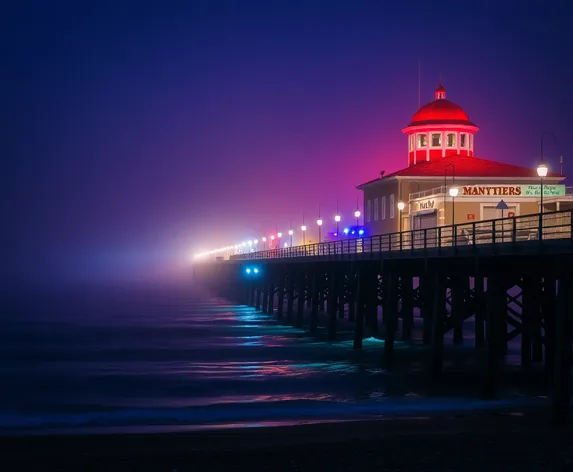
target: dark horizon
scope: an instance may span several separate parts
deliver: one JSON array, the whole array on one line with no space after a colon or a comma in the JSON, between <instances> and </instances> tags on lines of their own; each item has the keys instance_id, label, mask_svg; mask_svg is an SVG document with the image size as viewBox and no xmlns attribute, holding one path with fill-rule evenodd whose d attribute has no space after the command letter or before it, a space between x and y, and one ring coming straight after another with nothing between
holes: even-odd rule
<instances>
[{"instance_id":1,"label":"dark horizon","mask_svg":"<svg viewBox=\"0 0 573 472\"><path fill-rule=\"evenodd\" d=\"M483 1L463 5L449 0L436 5L414 0L403 5L365 2L192 2L137 2L88 4L61 2L56 7L34 2L9 6L1 19L4 56L1 119L5 213L5 283L67 279L160 279L177 275L188 268L187 254L261 236L280 225L300 227L303 213L309 222L315 221L319 205L325 222L335 213L337 199L342 215L352 222L358 194L354 186L407 165L407 142L401 131L418 107L418 61L421 65L421 103L430 101L441 74L449 99L462 106L481 129L476 136L476 157L532 167L539 161L541 134L553 131L558 141L545 140L545 157L552 171L559 171L559 156L565 156L564 174L573 173L572 111L573 41L569 33L570 7L564 1L522 3Z\"/></svg>"}]
</instances>

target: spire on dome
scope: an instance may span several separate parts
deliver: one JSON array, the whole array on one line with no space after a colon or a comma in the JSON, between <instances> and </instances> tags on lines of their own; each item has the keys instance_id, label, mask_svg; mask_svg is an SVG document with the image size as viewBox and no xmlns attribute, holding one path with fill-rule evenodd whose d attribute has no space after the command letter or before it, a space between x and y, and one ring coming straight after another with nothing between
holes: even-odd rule
<instances>
[{"instance_id":1,"label":"spire on dome","mask_svg":"<svg viewBox=\"0 0 573 472\"><path fill-rule=\"evenodd\" d=\"M440 76L440 81L438 86L436 90L435 91L435 100L446 99L446 91L443 85L442 84L442 80Z\"/></svg>"}]
</instances>

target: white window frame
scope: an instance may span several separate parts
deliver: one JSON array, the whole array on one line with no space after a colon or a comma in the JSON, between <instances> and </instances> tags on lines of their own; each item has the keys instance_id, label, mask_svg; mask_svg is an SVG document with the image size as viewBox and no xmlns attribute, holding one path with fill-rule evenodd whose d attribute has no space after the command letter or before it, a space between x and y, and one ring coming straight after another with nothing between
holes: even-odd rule
<instances>
[{"instance_id":1,"label":"white window frame","mask_svg":"<svg viewBox=\"0 0 573 472\"><path fill-rule=\"evenodd\" d=\"M417 143L417 149L426 149L428 146L428 137L427 133L418 133L417 136L416 145ZM421 145L421 137L424 136L425 136L426 140L426 145L424 146Z\"/></svg>"},{"instance_id":2,"label":"white window frame","mask_svg":"<svg viewBox=\"0 0 573 472\"><path fill-rule=\"evenodd\" d=\"M430 136L430 147L433 148L441 148L442 146L443 138L443 134L441 133L431 133ZM433 142L433 137L436 136L434 135L439 136L439 143L438 145L434 145Z\"/></svg>"},{"instance_id":3,"label":"white window frame","mask_svg":"<svg viewBox=\"0 0 573 472\"><path fill-rule=\"evenodd\" d=\"M456 147L456 133L447 133L446 136L446 147L451 149ZM453 145L449 145L449 137L452 136L453 136Z\"/></svg>"},{"instance_id":4,"label":"white window frame","mask_svg":"<svg viewBox=\"0 0 573 472\"><path fill-rule=\"evenodd\" d=\"M377 197L374 201L374 221L378 221L379 217L379 201Z\"/></svg>"},{"instance_id":5,"label":"white window frame","mask_svg":"<svg viewBox=\"0 0 573 472\"><path fill-rule=\"evenodd\" d=\"M390 217L392 220L395 216L395 210L394 206L395 202L394 203L395 198L393 193L392 195L391 193L389 201L390 209Z\"/></svg>"},{"instance_id":6,"label":"white window frame","mask_svg":"<svg viewBox=\"0 0 573 472\"><path fill-rule=\"evenodd\" d=\"M384 196L382 197L381 198L381 219L384 220L386 219L386 197Z\"/></svg>"},{"instance_id":7,"label":"white window frame","mask_svg":"<svg viewBox=\"0 0 573 472\"><path fill-rule=\"evenodd\" d=\"M460 148L464 148L464 149L468 147L468 134L466 133L460 133ZM462 143L462 138L466 138L463 140L466 141Z\"/></svg>"}]
</instances>

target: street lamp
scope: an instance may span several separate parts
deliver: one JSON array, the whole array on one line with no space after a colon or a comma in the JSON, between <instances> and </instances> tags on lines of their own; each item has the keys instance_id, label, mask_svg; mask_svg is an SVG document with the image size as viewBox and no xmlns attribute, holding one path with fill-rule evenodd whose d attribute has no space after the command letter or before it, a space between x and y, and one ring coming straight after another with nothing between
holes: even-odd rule
<instances>
[{"instance_id":1,"label":"street lamp","mask_svg":"<svg viewBox=\"0 0 573 472\"><path fill-rule=\"evenodd\" d=\"M356 219L356 225L359 226L359 219L361 215L361 213L359 209L357 208L355 212L354 211L354 215Z\"/></svg>"},{"instance_id":2,"label":"street lamp","mask_svg":"<svg viewBox=\"0 0 573 472\"><path fill-rule=\"evenodd\" d=\"M399 211L400 232L401 234L402 232L402 226L403 222L402 213L405 208L405 204L402 200L397 203L397 207Z\"/></svg>"},{"instance_id":3,"label":"street lamp","mask_svg":"<svg viewBox=\"0 0 573 472\"><path fill-rule=\"evenodd\" d=\"M543 213L543 183L544 183L543 179L547 176L548 170L547 166L544 161L544 137L547 135L551 135L555 144L557 140L553 132L549 131L543 132L541 137L540 154L540 162L537 168L537 174L540 178L541 183L540 192L540 213Z\"/></svg>"},{"instance_id":4,"label":"street lamp","mask_svg":"<svg viewBox=\"0 0 573 472\"><path fill-rule=\"evenodd\" d=\"M293 244L293 234L294 232L291 228L288 232L290 239L290 245L292 248Z\"/></svg>"},{"instance_id":5,"label":"street lamp","mask_svg":"<svg viewBox=\"0 0 573 472\"><path fill-rule=\"evenodd\" d=\"M339 230L339 223L341 220L341 216L337 214L334 219L335 219L336 225L336 236L338 240L339 234L338 236Z\"/></svg>"},{"instance_id":6,"label":"street lamp","mask_svg":"<svg viewBox=\"0 0 573 472\"><path fill-rule=\"evenodd\" d=\"M452 198L452 226L456 225L455 224L455 219L454 215L455 207L455 197L458 196L459 192L459 188L457 187L451 187L449 190L449 194Z\"/></svg>"},{"instance_id":7,"label":"street lamp","mask_svg":"<svg viewBox=\"0 0 573 472\"><path fill-rule=\"evenodd\" d=\"M544 209L543 208L543 190L544 178L547 176L548 172L548 168L544 161L542 160L538 166L537 169L537 174L540 178L540 213L543 213Z\"/></svg>"},{"instance_id":8,"label":"street lamp","mask_svg":"<svg viewBox=\"0 0 573 472\"><path fill-rule=\"evenodd\" d=\"M266 237L262 237L261 239L263 243L263 249L266 250L266 243L267 239Z\"/></svg>"},{"instance_id":9,"label":"street lamp","mask_svg":"<svg viewBox=\"0 0 573 472\"><path fill-rule=\"evenodd\" d=\"M448 170L451 166L452 170L452 187L455 183L455 165L452 163L450 163L446 165L444 172L444 223L445 226L446 222L445 216L446 212L446 202L447 184L447 180Z\"/></svg>"},{"instance_id":10,"label":"street lamp","mask_svg":"<svg viewBox=\"0 0 573 472\"><path fill-rule=\"evenodd\" d=\"M270 236L271 242L271 249L275 248L274 247L274 242L275 236L273 235Z\"/></svg>"},{"instance_id":11,"label":"street lamp","mask_svg":"<svg viewBox=\"0 0 573 472\"><path fill-rule=\"evenodd\" d=\"M305 245L306 244L305 233L307 229L306 225L303 224L301 227L301 230L303 234L303 245Z\"/></svg>"},{"instance_id":12,"label":"street lamp","mask_svg":"<svg viewBox=\"0 0 573 472\"><path fill-rule=\"evenodd\" d=\"M318 235L319 243L323 242L322 241L321 234L321 229L323 222L323 220L319 218L316 223L317 223L318 227Z\"/></svg>"}]
</instances>

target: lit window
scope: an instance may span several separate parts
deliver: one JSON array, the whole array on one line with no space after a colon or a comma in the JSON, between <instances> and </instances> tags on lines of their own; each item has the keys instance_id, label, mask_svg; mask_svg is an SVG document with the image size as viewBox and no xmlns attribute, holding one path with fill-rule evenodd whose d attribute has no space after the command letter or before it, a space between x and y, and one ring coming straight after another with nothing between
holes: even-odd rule
<instances>
[{"instance_id":1,"label":"lit window","mask_svg":"<svg viewBox=\"0 0 573 472\"><path fill-rule=\"evenodd\" d=\"M415 136L413 135L410 136L409 145L409 149L412 150L414 149L415 145Z\"/></svg>"},{"instance_id":2,"label":"lit window","mask_svg":"<svg viewBox=\"0 0 573 472\"><path fill-rule=\"evenodd\" d=\"M371 221L372 213L372 201L370 200L367 201L367 205L366 218L367 222L369 222Z\"/></svg>"},{"instance_id":3,"label":"lit window","mask_svg":"<svg viewBox=\"0 0 573 472\"><path fill-rule=\"evenodd\" d=\"M456 145L456 135L454 134L448 134L447 137L447 147L455 147Z\"/></svg>"},{"instance_id":4,"label":"lit window","mask_svg":"<svg viewBox=\"0 0 573 472\"><path fill-rule=\"evenodd\" d=\"M432 148L433 147L441 147L441 134L439 133L434 133L436 134L432 134L431 141Z\"/></svg>"},{"instance_id":5,"label":"lit window","mask_svg":"<svg viewBox=\"0 0 573 472\"><path fill-rule=\"evenodd\" d=\"M427 146L427 135L425 134L418 134L418 148L428 147Z\"/></svg>"},{"instance_id":6,"label":"lit window","mask_svg":"<svg viewBox=\"0 0 573 472\"><path fill-rule=\"evenodd\" d=\"M381 218L382 220L386 219L386 198L385 196L381 198Z\"/></svg>"},{"instance_id":7,"label":"lit window","mask_svg":"<svg viewBox=\"0 0 573 472\"><path fill-rule=\"evenodd\" d=\"M391 194L390 197L389 201L390 209L390 218L394 218L395 214L394 203L394 194Z\"/></svg>"},{"instance_id":8,"label":"lit window","mask_svg":"<svg viewBox=\"0 0 573 472\"><path fill-rule=\"evenodd\" d=\"M467 144L467 134L463 133L460 136L460 146L463 148L465 148Z\"/></svg>"},{"instance_id":9,"label":"lit window","mask_svg":"<svg viewBox=\"0 0 573 472\"><path fill-rule=\"evenodd\" d=\"M379 217L379 201L377 197L374 201L374 221L378 221Z\"/></svg>"}]
</instances>

